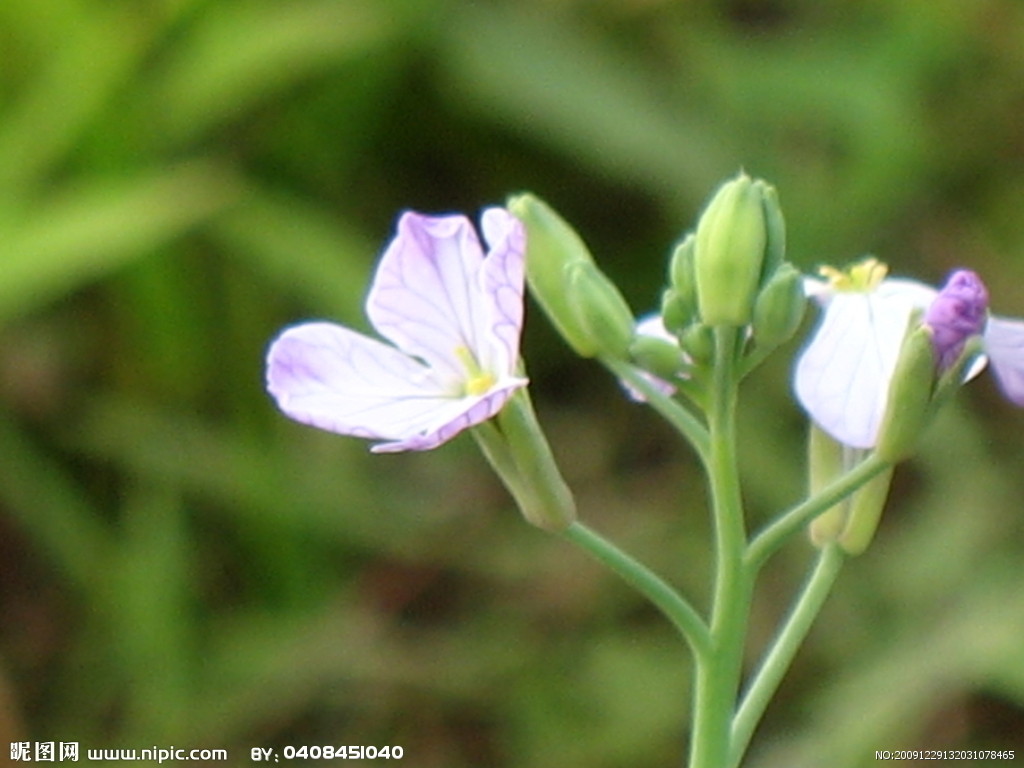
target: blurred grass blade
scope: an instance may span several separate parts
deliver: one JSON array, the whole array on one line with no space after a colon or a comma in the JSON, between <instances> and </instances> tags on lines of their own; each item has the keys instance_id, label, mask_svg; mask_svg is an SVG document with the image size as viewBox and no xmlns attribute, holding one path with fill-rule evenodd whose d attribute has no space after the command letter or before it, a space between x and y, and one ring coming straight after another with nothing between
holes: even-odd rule
<instances>
[{"instance_id":1,"label":"blurred grass blade","mask_svg":"<svg viewBox=\"0 0 1024 768\"><path fill-rule=\"evenodd\" d=\"M237 193L236 185L223 168L207 164L193 164L129 180L96 180L67 191L58 198L35 206L30 219L0 240L0 323L105 275L189 230L225 206Z\"/></svg>"},{"instance_id":2,"label":"blurred grass blade","mask_svg":"<svg viewBox=\"0 0 1024 768\"><path fill-rule=\"evenodd\" d=\"M61 18L60 32L53 28L45 42L39 40L40 69L25 83L11 105L4 108L4 119L0 121L0 188L29 185L50 171L75 144L82 132L130 77L145 48L147 35L124 14L110 14L93 7L82 14L67 12L47 15Z\"/></svg>"},{"instance_id":3,"label":"blurred grass blade","mask_svg":"<svg viewBox=\"0 0 1024 768\"><path fill-rule=\"evenodd\" d=\"M348 323L365 324L361 309L370 278L371 265L387 239L385 232L376 243L347 227L337 219L303 202L258 192L217 220L212 230L213 236L222 240L228 252L243 260L267 277L270 284L290 292L312 311Z\"/></svg>"},{"instance_id":4,"label":"blurred grass blade","mask_svg":"<svg viewBox=\"0 0 1024 768\"><path fill-rule=\"evenodd\" d=\"M194 613L189 610L192 588L191 575L196 573L193 557L197 547L186 528L185 511L178 490L168 486L147 486L128 492L122 510L122 528L117 559L109 575L113 578L110 609L114 623L113 632L126 674L133 682L126 708L126 732L141 743L145 740L168 741L185 736L181 725L188 717L188 703L195 681L190 676L194 635Z\"/></svg>"},{"instance_id":5,"label":"blurred grass blade","mask_svg":"<svg viewBox=\"0 0 1024 768\"><path fill-rule=\"evenodd\" d=\"M367 53L403 18L393 7L394 3L380 4L363 0L340 3L330 0L300 2L213 5L179 47L155 92L168 133L180 137L193 136L238 114L322 67L325 63Z\"/></svg>"},{"instance_id":6,"label":"blurred grass blade","mask_svg":"<svg viewBox=\"0 0 1024 768\"><path fill-rule=\"evenodd\" d=\"M110 549L109 535L100 522L100 516L87 501L85 495L60 468L37 448L7 416L2 415L0 422L0 496L5 512L13 516L35 545L48 556L56 569L78 587L94 593L104 571Z\"/></svg>"},{"instance_id":7,"label":"blurred grass blade","mask_svg":"<svg viewBox=\"0 0 1024 768\"><path fill-rule=\"evenodd\" d=\"M667 99L668 83L661 92L650 74L613 47L581 31L580 27L524 6L500 7L476 3L458 14L457 22L446 26L450 74L463 89L462 96L473 107L514 127L517 132L527 132L622 179L660 188L669 200L679 200L681 189L697 196L736 161L725 136L691 117Z\"/></svg>"}]
</instances>

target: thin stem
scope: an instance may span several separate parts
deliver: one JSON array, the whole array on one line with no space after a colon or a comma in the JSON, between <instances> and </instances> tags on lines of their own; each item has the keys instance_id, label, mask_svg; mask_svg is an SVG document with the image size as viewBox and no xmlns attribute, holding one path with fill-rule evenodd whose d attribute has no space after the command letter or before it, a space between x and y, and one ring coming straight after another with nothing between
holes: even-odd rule
<instances>
[{"instance_id":1,"label":"thin stem","mask_svg":"<svg viewBox=\"0 0 1024 768\"><path fill-rule=\"evenodd\" d=\"M838 545L830 544L821 551L812 572L752 681L733 720L729 766L737 768L759 722L827 598L845 560L845 555Z\"/></svg>"},{"instance_id":2,"label":"thin stem","mask_svg":"<svg viewBox=\"0 0 1024 768\"><path fill-rule=\"evenodd\" d=\"M634 366L620 360L602 357L601 362L619 379L626 382L643 395L648 404L656 410L686 438L694 448L704 465L708 464L710 453L710 442L708 430L688 409L675 399L658 389L643 372Z\"/></svg>"},{"instance_id":3,"label":"thin stem","mask_svg":"<svg viewBox=\"0 0 1024 768\"><path fill-rule=\"evenodd\" d=\"M580 522L576 522L560 533L564 538L585 549L593 556L611 569L650 600L676 626L690 646L698 660L706 659L710 653L711 641L709 631L703 620L689 602L655 573L614 544Z\"/></svg>"},{"instance_id":4,"label":"thin stem","mask_svg":"<svg viewBox=\"0 0 1024 768\"><path fill-rule=\"evenodd\" d=\"M871 453L865 460L824 488L821 492L792 508L759 533L750 544L746 554L746 566L752 578L768 558L784 543L787 538L807 525L811 520L854 492L874 477L892 465Z\"/></svg>"},{"instance_id":5,"label":"thin stem","mask_svg":"<svg viewBox=\"0 0 1024 768\"><path fill-rule=\"evenodd\" d=\"M735 418L737 393L736 360L737 328L717 327L715 331L716 357L709 409L710 457L708 467L712 498L716 561L711 626L712 654L706 663L697 665L693 728L691 739L691 768L721 768L728 757L731 719L740 682L746 624L752 589L743 561L746 544L746 534L739 480L736 444Z\"/></svg>"}]
</instances>

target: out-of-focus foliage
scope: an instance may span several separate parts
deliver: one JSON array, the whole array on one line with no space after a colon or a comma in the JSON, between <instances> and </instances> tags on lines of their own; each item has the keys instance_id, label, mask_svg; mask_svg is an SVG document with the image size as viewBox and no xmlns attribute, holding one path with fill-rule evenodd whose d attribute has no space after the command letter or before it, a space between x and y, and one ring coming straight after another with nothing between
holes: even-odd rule
<instances>
[{"instance_id":1,"label":"out-of-focus foliage","mask_svg":"<svg viewBox=\"0 0 1024 768\"><path fill-rule=\"evenodd\" d=\"M492 0L3 0L0 16L0 743L18 739L100 746L226 748L241 762L251 746L395 744L413 766L675 766L682 757L690 659L664 620L578 553L523 524L466 439L427 455L369 456L364 445L285 422L262 393L262 351L282 324L320 315L364 327L360 304L374 262L400 208L473 211L524 188L544 196L576 225L639 312L655 305L670 244L691 223L706 193L741 166L778 186L789 223L791 258L806 268L874 252L901 272L937 283L951 266L972 266L988 280L997 313L1024 315L1024 144L1024 6L1013 0L769 0ZM1024 748L1024 480L1024 417L979 381L931 433L921 457L899 470L892 505L871 551L852 562L754 742L751 766L869 766L877 748ZM536 400L587 520L703 599L707 562L704 490L691 455L594 365L574 360L534 312L525 343ZM800 496L803 423L787 392L792 345L748 385L743 437L752 523ZM765 642L809 556L801 540L771 567L754 622L754 643Z\"/></svg>"}]
</instances>

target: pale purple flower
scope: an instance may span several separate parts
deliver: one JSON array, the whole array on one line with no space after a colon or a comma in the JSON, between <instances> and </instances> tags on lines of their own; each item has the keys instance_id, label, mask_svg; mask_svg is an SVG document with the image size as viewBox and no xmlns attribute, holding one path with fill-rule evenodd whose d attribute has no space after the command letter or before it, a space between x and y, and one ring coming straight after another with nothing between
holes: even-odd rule
<instances>
[{"instance_id":1,"label":"pale purple flower","mask_svg":"<svg viewBox=\"0 0 1024 768\"><path fill-rule=\"evenodd\" d=\"M946 369L958 357L968 336L981 332L984 354L967 372L967 380L975 377L990 360L998 383L1008 400L1024 407L1024 322L987 315L987 294L977 276L964 270L954 272L943 291L913 280L886 277L886 266L870 258L843 272L825 268L826 280L805 280L806 293L820 304L824 313L819 326L798 359L793 383L800 404L821 428L842 444L863 449L874 447L888 400L889 386L912 311L925 311L924 321L934 329L938 370Z\"/></svg>"},{"instance_id":2,"label":"pale purple flower","mask_svg":"<svg viewBox=\"0 0 1024 768\"><path fill-rule=\"evenodd\" d=\"M266 387L284 413L295 420L333 432L380 441L370 449L377 453L431 449L497 414L515 390L528 383L517 372L523 312L525 233L522 224L503 208L485 209L480 222L489 249L486 256L471 222L462 215L428 216L408 211L398 220L397 233L382 257L366 301L366 313L373 327L390 345L330 322L311 322L286 329L268 348Z\"/></svg>"},{"instance_id":3,"label":"pale purple flower","mask_svg":"<svg viewBox=\"0 0 1024 768\"><path fill-rule=\"evenodd\" d=\"M922 322L933 330L933 344L935 348L939 370L944 371L951 367L960 356L969 337L982 334L988 319L988 291L976 273L968 270L957 270L951 274L945 285L928 307Z\"/></svg>"}]
</instances>

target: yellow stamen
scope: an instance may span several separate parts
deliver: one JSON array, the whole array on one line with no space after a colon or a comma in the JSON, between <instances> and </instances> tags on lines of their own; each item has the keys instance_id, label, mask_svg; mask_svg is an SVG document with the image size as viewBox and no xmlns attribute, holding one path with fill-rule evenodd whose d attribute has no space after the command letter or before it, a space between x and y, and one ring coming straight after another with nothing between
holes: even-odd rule
<instances>
[{"instance_id":1,"label":"yellow stamen","mask_svg":"<svg viewBox=\"0 0 1024 768\"><path fill-rule=\"evenodd\" d=\"M884 279L888 272L888 266L876 258L868 257L842 270L829 266L819 267L819 274L826 279L834 290L848 292L869 292L875 289Z\"/></svg>"},{"instance_id":2,"label":"yellow stamen","mask_svg":"<svg viewBox=\"0 0 1024 768\"><path fill-rule=\"evenodd\" d=\"M460 346L455 349L455 355L463 365L469 375L464 384L464 394L472 396L482 395L492 388L496 382L495 376L482 370L478 362L469 349L464 346Z\"/></svg>"}]
</instances>

